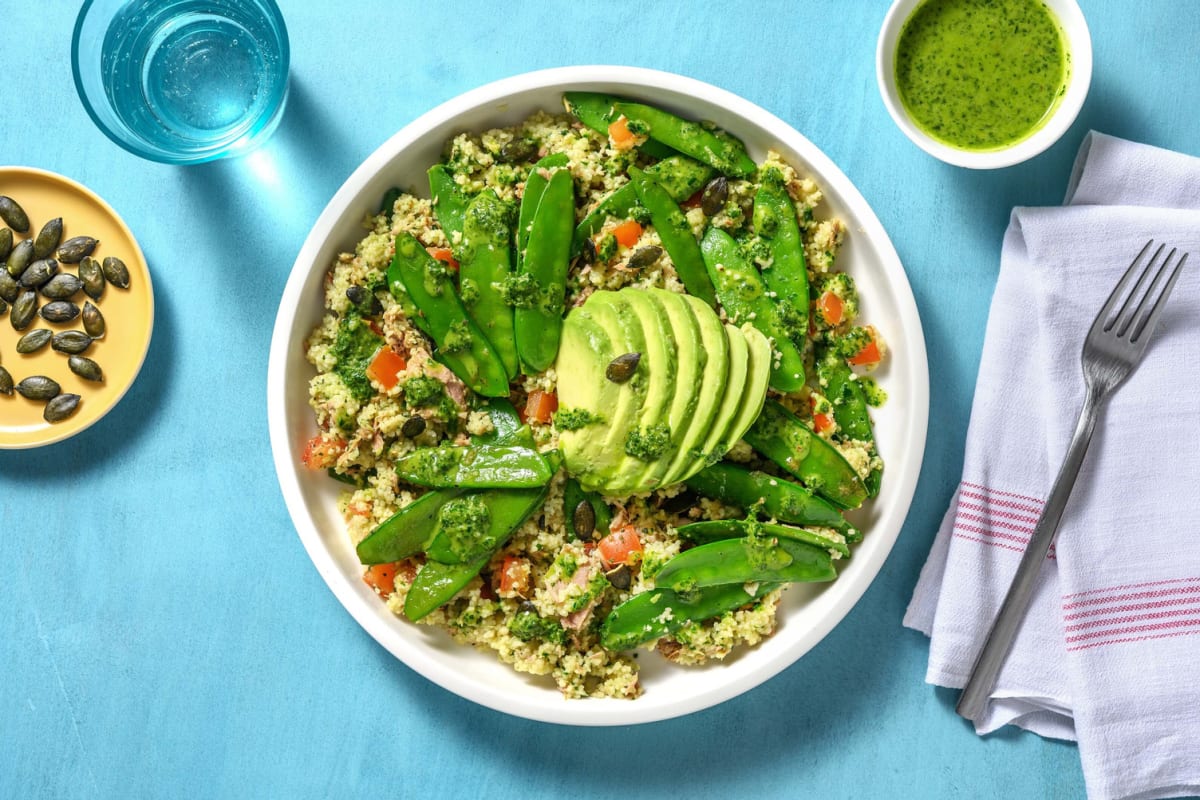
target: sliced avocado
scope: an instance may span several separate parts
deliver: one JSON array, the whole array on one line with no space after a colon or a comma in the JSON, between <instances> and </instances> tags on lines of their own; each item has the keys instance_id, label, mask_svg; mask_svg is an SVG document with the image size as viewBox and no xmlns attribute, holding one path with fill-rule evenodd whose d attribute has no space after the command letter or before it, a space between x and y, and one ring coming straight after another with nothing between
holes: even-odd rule
<instances>
[{"instance_id":1,"label":"sliced avocado","mask_svg":"<svg viewBox=\"0 0 1200 800\"><path fill-rule=\"evenodd\" d=\"M605 379L605 365L615 357L614 349L624 345L613 341L614 332L619 336L615 323L615 315L598 304L587 303L570 311L565 320L556 366L559 377L558 396L560 409L580 409L599 416L603 421L574 430L559 430L559 445L570 471L576 474L589 473L595 468L594 460L597 454L587 447L598 438L602 440L608 435L611 414L618 404L619 386ZM613 330L605 326L609 321Z\"/></svg>"},{"instance_id":2,"label":"sliced avocado","mask_svg":"<svg viewBox=\"0 0 1200 800\"><path fill-rule=\"evenodd\" d=\"M729 336L715 311L700 298L689 295L680 295L695 317L700 330L702 350L706 357L706 363L697 381L699 395L681 439L678 451L662 480L662 485L677 483L702 468L705 463L704 446L718 421L718 414L726 396L732 393L740 397L745 377L746 345L742 339L740 376L731 373L731 348ZM730 383L731 378L737 378L737 384ZM742 338L740 332L733 330L738 338ZM680 384L684 380L681 373Z\"/></svg>"},{"instance_id":3,"label":"sliced avocado","mask_svg":"<svg viewBox=\"0 0 1200 800\"><path fill-rule=\"evenodd\" d=\"M722 328L727 341L728 365L719 407L703 438L694 448L694 457L684 463L683 468L675 477L674 481L686 480L705 466L718 460L727 452L732 442L727 442L727 435L743 405L743 399L747 384L749 360L749 347L746 336L735 326L725 323Z\"/></svg>"},{"instance_id":4,"label":"sliced avocado","mask_svg":"<svg viewBox=\"0 0 1200 800\"><path fill-rule=\"evenodd\" d=\"M747 322L740 329L747 342L749 353L747 377L741 407L736 418L727 433L724 445L726 451L739 441L756 420L762 411L772 367L773 352L768 339L756 328Z\"/></svg>"},{"instance_id":5,"label":"sliced avocado","mask_svg":"<svg viewBox=\"0 0 1200 800\"><path fill-rule=\"evenodd\" d=\"M672 402L677 391L678 348L672 324L661 299L651 292L637 289L624 289L617 294L641 322L644 337L638 371L646 377L646 392L644 401L631 425L622 432L614 427L607 445L622 456L616 470L605 478L601 491L608 495L626 495L651 488L641 483L650 461L626 454L626 443L631 430L635 427L642 433L653 431L657 427L670 424Z\"/></svg>"}]
</instances>

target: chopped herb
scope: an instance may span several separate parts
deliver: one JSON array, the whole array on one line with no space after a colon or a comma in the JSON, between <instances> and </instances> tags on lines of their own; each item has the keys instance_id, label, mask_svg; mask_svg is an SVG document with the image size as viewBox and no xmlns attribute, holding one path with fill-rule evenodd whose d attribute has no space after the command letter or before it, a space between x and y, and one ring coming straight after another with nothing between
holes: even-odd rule
<instances>
[{"instance_id":1,"label":"chopped herb","mask_svg":"<svg viewBox=\"0 0 1200 800\"><path fill-rule=\"evenodd\" d=\"M449 354L461 352L471 349L472 337L469 323L465 318L457 321L451 325L443 340L440 351Z\"/></svg>"},{"instance_id":2,"label":"chopped herb","mask_svg":"<svg viewBox=\"0 0 1200 800\"><path fill-rule=\"evenodd\" d=\"M570 431L577 430L589 425L605 422L602 417L584 409L560 409L554 415L554 421L557 428L561 431Z\"/></svg>"},{"instance_id":3,"label":"chopped herb","mask_svg":"<svg viewBox=\"0 0 1200 800\"><path fill-rule=\"evenodd\" d=\"M332 350L336 363L334 371L346 386L354 398L360 402L368 401L375 395L375 391L365 373L367 368L375 354L383 344L383 339L375 333L356 311L351 309L346 314L340 323Z\"/></svg>"},{"instance_id":4,"label":"chopped herb","mask_svg":"<svg viewBox=\"0 0 1200 800\"><path fill-rule=\"evenodd\" d=\"M635 428L628 433L624 446L624 452L632 457L647 461L652 461L665 453L670 445L670 427L664 423L659 423L642 428Z\"/></svg>"}]
</instances>

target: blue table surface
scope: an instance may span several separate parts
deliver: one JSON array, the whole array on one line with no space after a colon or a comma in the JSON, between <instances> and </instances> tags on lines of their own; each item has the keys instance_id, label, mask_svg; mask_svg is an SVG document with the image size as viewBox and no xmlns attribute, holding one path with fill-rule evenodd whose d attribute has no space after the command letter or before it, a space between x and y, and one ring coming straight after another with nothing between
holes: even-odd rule
<instances>
[{"instance_id":1,"label":"blue table surface","mask_svg":"<svg viewBox=\"0 0 1200 800\"><path fill-rule=\"evenodd\" d=\"M37 450L0 452L0 797L296 796L559 797L567 795L1080 797L1084 790L1076 747L1009 730L980 740L953 712L954 694L923 683L928 642L900 625L902 614L957 477L1003 230L1013 206L1058 203L1080 139L1089 128L1198 154L1200 84L1193 44L1200 39L1200 5L1184 0L1130 5L1114 0L1083 0L1097 59L1091 93L1078 121L1055 147L1024 165L986 173L957 169L928 158L895 129L876 91L873 52L887 2L653 3L446 3L330 2L282 0L293 55L289 108L266 152L272 175L241 159L182 169L143 161L117 148L92 125L73 91L68 50L76 2L5 3L1 61L0 162L48 168L89 185L116 208L139 238L155 276L156 330L141 377L113 414L72 440ZM534 69L586 63L623 63L684 73L738 93L789 121L836 161L875 208L906 266L923 320L933 389L924 465L912 509L894 551L870 589L841 625L794 666L751 692L710 710L658 724L612 729L567 728L513 718L457 698L408 669L366 635L327 590L296 537L273 473L264 400L268 345L278 300L299 246L324 205L355 167L396 130L436 104L485 82Z\"/></svg>"}]
</instances>

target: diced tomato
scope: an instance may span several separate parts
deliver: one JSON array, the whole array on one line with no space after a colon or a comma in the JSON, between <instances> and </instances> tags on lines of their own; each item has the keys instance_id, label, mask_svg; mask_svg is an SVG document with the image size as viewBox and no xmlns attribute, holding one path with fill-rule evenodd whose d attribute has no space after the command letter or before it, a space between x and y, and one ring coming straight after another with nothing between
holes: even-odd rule
<instances>
[{"instance_id":1,"label":"diced tomato","mask_svg":"<svg viewBox=\"0 0 1200 800\"><path fill-rule=\"evenodd\" d=\"M697 189L693 195L678 205L685 211L689 211L700 206L700 201L704 196L704 189Z\"/></svg>"},{"instance_id":2,"label":"diced tomato","mask_svg":"<svg viewBox=\"0 0 1200 800\"><path fill-rule=\"evenodd\" d=\"M624 247L631 247L637 243L643 232L642 226L634 220L628 220L615 227L612 232L618 243Z\"/></svg>"},{"instance_id":3,"label":"diced tomato","mask_svg":"<svg viewBox=\"0 0 1200 800\"><path fill-rule=\"evenodd\" d=\"M814 427L817 433L822 433L830 429L834 426L834 422L830 415L822 413L815 413L813 416Z\"/></svg>"},{"instance_id":4,"label":"diced tomato","mask_svg":"<svg viewBox=\"0 0 1200 800\"><path fill-rule=\"evenodd\" d=\"M628 119L623 115L608 125L608 134L617 150L626 150L633 146L635 142L634 134L628 129Z\"/></svg>"},{"instance_id":5,"label":"diced tomato","mask_svg":"<svg viewBox=\"0 0 1200 800\"><path fill-rule=\"evenodd\" d=\"M375 355L366 370L367 377L380 385L386 390L392 389L398 382L398 374L407 368L407 362L405 358L393 350L390 346L383 345Z\"/></svg>"},{"instance_id":6,"label":"diced tomato","mask_svg":"<svg viewBox=\"0 0 1200 800\"><path fill-rule=\"evenodd\" d=\"M497 575L498 581L498 591L501 596L510 597L517 595L524 596L528 594L530 586L530 568L528 560L517 556L509 555L504 558Z\"/></svg>"},{"instance_id":7,"label":"diced tomato","mask_svg":"<svg viewBox=\"0 0 1200 800\"><path fill-rule=\"evenodd\" d=\"M636 527L630 525L626 525L612 532L600 540L598 545L602 561L608 569L621 564L631 565L640 559L643 549Z\"/></svg>"},{"instance_id":8,"label":"diced tomato","mask_svg":"<svg viewBox=\"0 0 1200 800\"><path fill-rule=\"evenodd\" d=\"M459 262L453 258L452 250L448 248L428 248L429 254L436 260L446 263L448 270L457 272L459 268Z\"/></svg>"},{"instance_id":9,"label":"diced tomato","mask_svg":"<svg viewBox=\"0 0 1200 800\"><path fill-rule=\"evenodd\" d=\"M334 466L339 456L345 451L346 445L345 441L337 437L329 438L322 434L318 434L307 442L301 456L302 461L309 469L324 469Z\"/></svg>"},{"instance_id":10,"label":"diced tomato","mask_svg":"<svg viewBox=\"0 0 1200 800\"><path fill-rule=\"evenodd\" d=\"M881 354L877 344L873 338L856 354L848 359L849 364L857 366L869 366L879 363L881 359Z\"/></svg>"},{"instance_id":11,"label":"diced tomato","mask_svg":"<svg viewBox=\"0 0 1200 800\"><path fill-rule=\"evenodd\" d=\"M546 424L550 422L553 414L558 408L558 401L555 393L535 389L529 394L521 416L524 421L535 421L539 423Z\"/></svg>"},{"instance_id":12,"label":"diced tomato","mask_svg":"<svg viewBox=\"0 0 1200 800\"><path fill-rule=\"evenodd\" d=\"M844 313L844 305L842 299L836 294L830 291L825 291L819 298L817 302L818 309L826 323L831 326L837 326L842 322Z\"/></svg>"},{"instance_id":13,"label":"diced tomato","mask_svg":"<svg viewBox=\"0 0 1200 800\"><path fill-rule=\"evenodd\" d=\"M395 580L399 562L393 563L377 564L369 567L363 577L364 582L373 588L380 594L385 597L395 592Z\"/></svg>"}]
</instances>

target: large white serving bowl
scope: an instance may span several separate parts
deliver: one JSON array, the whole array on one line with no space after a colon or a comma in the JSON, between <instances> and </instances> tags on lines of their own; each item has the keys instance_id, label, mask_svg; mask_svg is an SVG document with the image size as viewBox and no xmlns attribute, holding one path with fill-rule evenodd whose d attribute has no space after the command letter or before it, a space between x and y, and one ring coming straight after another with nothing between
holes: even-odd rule
<instances>
[{"instance_id":1,"label":"large white serving bowl","mask_svg":"<svg viewBox=\"0 0 1200 800\"><path fill-rule=\"evenodd\" d=\"M336 597L372 637L415 671L451 691L493 709L528 718L566 724L605 725L640 723L678 716L720 703L760 684L800 658L844 618L876 576L902 528L920 471L928 417L928 373L922 328L907 277L888 236L864 198L828 157L782 120L738 96L699 81L664 72L613 66L580 66L532 72L483 86L438 106L393 135L354 172L327 205L299 253L280 303L271 346L268 376L268 407L271 443L280 486L294 524L311 559ZM305 359L305 340L322 316L323 277L339 252L350 251L363 234L361 219L375 211L385 190L396 185L427 195L426 168L438 161L445 141L457 133L517 123L539 109L558 111L566 90L603 91L639 99L695 119L710 120L741 138L758 161L772 148L820 183L827 199L818 214L838 216L847 223L848 237L838 263L858 280L863 319L879 327L892 351L878 378L891 397L874 415L879 449L887 462L881 495L854 518L867 534L833 584L794 587L785 592L776 633L762 644L704 668L680 668L645 650L639 655L644 695L636 700L564 700L549 678L520 675L489 653L454 643L445 632L394 617L361 578L362 571L335 502L342 485L301 465L301 450L317 429L308 402L308 382L315 372Z\"/></svg>"}]
</instances>

